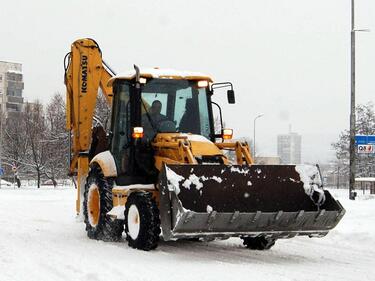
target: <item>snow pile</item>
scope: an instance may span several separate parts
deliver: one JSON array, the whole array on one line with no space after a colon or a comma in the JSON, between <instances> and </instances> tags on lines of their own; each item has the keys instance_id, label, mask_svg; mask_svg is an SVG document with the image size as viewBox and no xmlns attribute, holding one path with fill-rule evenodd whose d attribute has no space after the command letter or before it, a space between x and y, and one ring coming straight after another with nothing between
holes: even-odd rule
<instances>
[{"instance_id":1,"label":"snow pile","mask_svg":"<svg viewBox=\"0 0 375 281\"><path fill-rule=\"evenodd\" d=\"M305 190L305 193L311 197L313 196L314 192L318 193L319 197L317 201L318 204L322 203L325 199L324 190L321 188L322 184L319 171L317 167L318 166L310 165L296 165L295 168L296 172L300 175L300 179L303 183L303 186Z\"/></svg>"},{"instance_id":2,"label":"snow pile","mask_svg":"<svg viewBox=\"0 0 375 281\"><path fill-rule=\"evenodd\" d=\"M179 175L168 167L166 167L166 174L168 181L168 187L170 191L174 191L174 189L178 195L180 192L179 184L183 181L182 186L190 190L190 189L193 185L197 190L201 190L203 187L203 182L210 180L213 180L219 183L223 182L222 181L222 178L215 176L209 177L203 176L199 177L193 173L189 175L189 179L185 179L183 176ZM192 169L191 173L194 170Z\"/></svg>"},{"instance_id":3,"label":"snow pile","mask_svg":"<svg viewBox=\"0 0 375 281\"><path fill-rule=\"evenodd\" d=\"M211 77L205 74L199 72L187 71L183 71L172 69L147 68L142 68L141 67L140 72L141 77L145 77L150 76L153 78L173 78L178 77L184 79L195 77L198 77L202 79L207 79L211 81L212 79ZM110 80L119 79L131 79L135 77L135 70L130 70L130 71L122 73L121 73L110 79Z\"/></svg>"},{"instance_id":4,"label":"snow pile","mask_svg":"<svg viewBox=\"0 0 375 281\"><path fill-rule=\"evenodd\" d=\"M108 215L111 217L119 219L125 219L125 215L124 214L125 210L125 206L119 205L117 206L112 208L107 214Z\"/></svg>"},{"instance_id":5,"label":"snow pile","mask_svg":"<svg viewBox=\"0 0 375 281\"><path fill-rule=\"evenodd\" d=\"M220 183L222 182L222 178L220 177L215 176L209 177L202 176L201 179L204 181L211 180L211 179L219 183Z\"/></svg>"},{"instance_id":6,"label":"snow pile","mask_svg":"<svg viewBox=\"0 0 375 281\"><path fill-rule=\"evenodd\" d=\"M215 176L209 177L203 176L199 177L194 174L189 175L189 179L186 179L183 184L182 184L185 188L190 189L191 185L194 185L197 190L200 190L203 186L203 182L210 180L213 180L219 183L223 182L222 181L222 178Z\"/></svg>"},{"instance_id":7,"label":"snow pile","mask_svg":"<svg viewBox=\"0 0 375 281\"><path fill-rule=\"evenodd\" d=\"M234 167L232 166L230 169L231 172L233 173L237 173L247 175L249 173L249 169L244 168ZM260 172L262 171L259 168Z\"/></svg>"},{"instance_id":8,"label":"snow pile","mask_svg":"<svg viewBox=\"0 0 375 281\"><path fill-rule=\"evenodd\" d=\"M175 191L178 195L180 192L180 190L179 185L180 181L184 180L184 177L179 175L172 170L168 167L166 167L166 174L168 181L168 187L169 191Z\"/></svg>"},{"instance_id":9,"label":"snow pile","mask_svg":"<svg viewBox=\"0 0 375 281\"><path fill-rule=\"evenodd\" d=\"M201 135L189 134L181 134L182 136L186 136L189 141L200 142L213 143L205 137Z\"/></svg>"},{"instance_id":10,"label":"snow pile","mask_svg":"<svg viewBox=\"0 0 375 281\"><path fill-rule=\"evenodd\" d=\"M182 185L183 186L188 189L190 189L190 186L193 184L197 190L200 190L203 186L202 182L200 182L200 178L198 177L194 174L193 174L189 176L189 179L186 179Z\"/></svg>"},{"instance_id":11,"label":"snow pile","mask_svg":"<svg viewBox=\"0 0 375 281\"><path fill-rule=\"evenodd\" d=\"M1 186L10 186L13 184L9 182L2 179L1 180Z\"/></svg>"}]
</instances>

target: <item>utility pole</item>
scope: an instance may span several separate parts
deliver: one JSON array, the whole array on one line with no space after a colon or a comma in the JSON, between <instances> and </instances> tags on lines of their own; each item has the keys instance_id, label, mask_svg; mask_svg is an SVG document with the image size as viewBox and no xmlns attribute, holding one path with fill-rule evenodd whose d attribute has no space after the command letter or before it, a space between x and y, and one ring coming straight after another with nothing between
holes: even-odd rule
<instances>
[{"instance_id":1,"label":"utility pole","mask_svg":"<svg viewBox=\"0 0 375 281\"><path fill-rule=\"evenodd\" d=\"M2 165L2 159L3 141L3 108L3 101L4 99L2 97L2 101L0 105L0 168L2 171L0 171L0 189L1 187L2 175L3 170Z\"/></svg>"},{"instance_id":2,"label":"utility pole","mask_svg":"<svg viewBox=\"0 0 375 281\"><path fill-rule=\"evenodd\" d=\"M351 0L351 92L350 115L350 157L349 166L350 170L349 177L349 199L354 200L355 198L353 190L354 190L355 180L355 134L356 130L355 125L356 118L355 113L355 17L354 13L355 9L354 0Z\"/></svg>"},{"instance_id":3,"label":"utility pole","mask_svg":"<svg viewBox=\"0 0 375 281\"><path fill-rule=\"evenodd\" d=\"M355 194L354 190L355 182L355 169L356 165L355 150L356 149L355 145L356 123L355 125L356 120L355 109L355 38L355 32L370 32L370 29L355 29L355 1L351 0L351 92L350 115L350 157L349 166L350 170L349 177L349 199L355 200Z\"/></svg>"}]
</instances>

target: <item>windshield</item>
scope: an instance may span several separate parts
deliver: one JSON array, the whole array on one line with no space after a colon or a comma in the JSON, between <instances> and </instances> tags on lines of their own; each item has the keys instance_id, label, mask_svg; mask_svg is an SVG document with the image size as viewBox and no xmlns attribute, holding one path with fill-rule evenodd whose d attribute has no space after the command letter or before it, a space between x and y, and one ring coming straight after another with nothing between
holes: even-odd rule
<instances>
[{"instance_id":1,"label":"windshield","mask_svg":"<svg viewBox=\"0 0 375 281\"><path fill-rule=\"evenodd\" d=\"M146 138L151 139L159 132L179 132L197 134L202 135L209 139L211 131L208 109L206 88L198 88L197 81L162 79L151 79L142 87L142 108L144 113L142 116L142 124Z\"/></svg>"}]
</instances>

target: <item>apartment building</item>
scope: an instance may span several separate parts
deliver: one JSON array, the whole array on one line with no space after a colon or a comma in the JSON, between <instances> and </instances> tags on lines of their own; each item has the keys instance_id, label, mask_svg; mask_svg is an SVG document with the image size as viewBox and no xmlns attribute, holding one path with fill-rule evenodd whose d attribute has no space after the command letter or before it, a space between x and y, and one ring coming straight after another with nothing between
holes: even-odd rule
<instances>
[{"instance_id":1,"label":"apartment building","mask_svg":"<svg viewBox=\"0 0 375 281\"><path fill-rule=\"evenodd\" d=\"M23 103L23 92L24 86L22 70L22 64L10 62L0 61L0 112L3 112L6 118L11 116L12 114L16 114L22 111Z\"/></svg>"}]
</instances>

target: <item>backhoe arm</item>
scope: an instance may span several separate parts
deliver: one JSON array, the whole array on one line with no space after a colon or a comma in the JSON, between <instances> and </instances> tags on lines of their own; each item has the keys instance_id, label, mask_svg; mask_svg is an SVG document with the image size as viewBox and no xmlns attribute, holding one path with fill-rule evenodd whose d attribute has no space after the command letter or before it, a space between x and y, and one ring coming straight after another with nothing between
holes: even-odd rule
<instances>
[{"instance_id":1,"label":"backhoe arm","mask_svg":"<svg viewBox=\"0 0 375 281\"><path fill-rule=\"evenodd\" d=\"M81 190L88 172L88 152L90 148L92 135L93 117L97 99L98 90L101 89L109 105L112 105L112 88L107 85L108 80L113 76L102 60L102 56L101 51L97 43L91 39L78 39L71 46L71 52L66 55L65 60L65 83L67 91L66 105L66 127L71 133L71 155L69 171L71 175L77 174L78 189L77 212L80 213L80 200Z\"/></svg>"}]
</instances>

